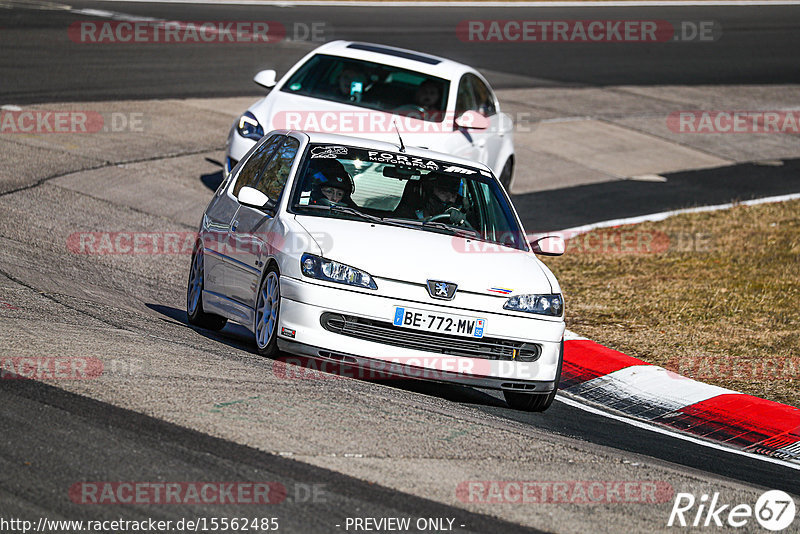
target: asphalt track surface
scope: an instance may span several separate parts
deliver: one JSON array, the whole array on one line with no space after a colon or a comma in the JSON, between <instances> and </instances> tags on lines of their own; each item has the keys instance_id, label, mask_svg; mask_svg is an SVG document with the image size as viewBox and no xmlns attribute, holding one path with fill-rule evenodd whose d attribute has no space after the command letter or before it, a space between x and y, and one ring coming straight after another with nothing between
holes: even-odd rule
<instances>
[{"instance_id":1,"label":"asphalt track surface","mask_svg":"<svg viewBox=\"0 0 800 534\"><path fill-rule=\"evenodd\" d=\"M88 520L118 519L122 513L127 520L174 520L208 516L203 506L182 506L177 510L162 506L126 505L122 507L87 506L52 498L53 488L64 489L85 477L85 466L90 465L107 480L203 480L224 481L245 480L279 482L286 488L286 501L258 510L257 517L279 517L280 529L296 532L332 531L357 509L366 510L374 517L420 516L437 517L455 517L466 526L461 532L487 532L496 529L511 533L535 531L520 526L387 489L336 473L215 438L130 411L66 392L37 382L4 380L0 385L0 420L5 431L16 437L0 443L3 458L7 462L0 491L0 511L5 518L40 514ZM251 505L226 506L225 513L228 517L255 517ZM23 414L36 415L39 430L34 433L21 431ZM315 501L308 488L322 488Z\"/></svg>"},{"instance_id":2,"label":"asphalt track surface","mask_svg":"<svg viewBox=\"0 0 800 534\"><path fill-rule=\"evenodd\" d=\"M597 8L382 8L377 14L372 8L303 6L291 7L105 2L62 2L76 8L91 8L162 19L188 21L278 21L292 32L295 24L309 25L322 23L324 40L343 39L374 41L438 54L471 64L485 72L496 88L548 85L608 85L797 83L800 79L795 52L800 49L800 6ZM5 74L0 85L0 99L7 103L253 95L252 75L263 68L275 68L280 75L316 43L284 41L276 44L87 44L71 42L65 28L75 21L105 21L66 10L0 9L0 71ZM460 21L485 19L590 20L664 20L676 25L709 21L715 25L715 40L700 42L629 43L470 43L459 41L455 29Z\"/></svg>"},{"instance_id":3,"label":"asphalt track surface","mask_svg":"<svg viewBox=\"0 0 800 534\"><path fill-rule=\"evenodd\" d=\"M36 382L0 380L0 448L3 467L0 477L0 512L4 515L60 515L72 518L117 518L123 510L126 518L208 515L203 506L177 511L162 507L89 508L77 506L58 498L71 483L92 476L108 480L146 480L149 476L167 480L272 479L289 486L305 483L326 483L328 501L309 505L288 503L280 514L288 531L307 532L331 530L331 523L354 512L377 517L402 515L455 517L473 532L512 532L529 530L486 516L471 513L207 435ZM619 8L603 9L602 18L630 17L721 21L725 38L710 44L707 54L684 44L585 47L581 45L539 47L523 65L515 57L517 46L464 45L452 36L452 22L472 18L526 18L519 11L426 8L423 15L413 10L387 8L382 19L358 8L291 8L84 3L80 7L89 6L154 17L187 20L273 19L283 21L326 21L336 37L375 40L419 49L424 41L426 50L492 68L498 88L515 84L784 83L800 82L795 60L799 42L797 7L709 8L637 8L634 14ZM0 41L2 45L0 98L7 103L252 94L250 75L260 68L286 69L309 46L289 43L280 53L246 48L207 47L142 45L102 50L68 43L64 26L80 18L68 12L12 9L0 11ZM494 394L466 388L403 381L391 385L398 391L427 395L475 407L483 412L548 432L635 455L703 476L712 474L752 485L800 494L800 479L794 470L625 425L558 402L544 415L512 411ZM738 198L795 192L797 161L766 168L758 190L750 191L739 177L752 170L740 168L722 177L717 170L670 176L667 184L702 183L698 190L677 189L664 195L663 184L642 183L640 193L648 195L647 212L685 206L686 195L705 204L731 201L730 180L742 182ZM529 213L552 202L575 202L576 208L590 198L601 203L596 213L540 223L543 230L641 214L641 206L601 202L616 185L611 183L518 197ZM238 330L223 336L199 331L207 345L224 344L251 351L251 341ZM538 18L592 18L598 11L555 8L536 11ZM152 308L173 324L185 324L185 314L176 308L153 303ZM40 288L3 271L4 278L36 291ZM142 323L126 326L144 331Z\"/></svg>"},{"instance_id":4,"label":"asphalt track surface","mask_svg":"<svg viewBox=\"0 0 800 534\"><path fill-rule=\"evenodd\" d=\"M709 169L670 173L665 173L666 182L654 182L623 180L599 183L513 196L514 203L519 212L527 214L527 220L523 221L527 232L540 232L561 230L605 221L651 214L699 206L711 206L762 198L799 193L798 175L800 171L800 160L784 160L781 165L752 163L746 163ZM550 216L553 206L558 206L558 215Z\"/></svg>"}]
</instances>

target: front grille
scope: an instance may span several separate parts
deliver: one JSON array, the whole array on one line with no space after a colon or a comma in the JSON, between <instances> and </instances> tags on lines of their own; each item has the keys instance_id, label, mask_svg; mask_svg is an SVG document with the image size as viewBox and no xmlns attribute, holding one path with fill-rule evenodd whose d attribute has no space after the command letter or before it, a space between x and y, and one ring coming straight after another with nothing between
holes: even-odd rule
<instances>
[{"instance_id":1,"label":"front grille","mask_svg":"<svg viewBox=\"0 0 800 534\"><path fill-rule=\"evenodd\" d=\"M474 339L437 333L413 330L397 327L389 322L378 321L354 316L327 312L322 314L320 320L322 327L331 332L351 337L383 344L428 352L457 356L483 359L531 362L540 358L542 347L538 344L492 338Z\"/></svg>"}]
</instances>

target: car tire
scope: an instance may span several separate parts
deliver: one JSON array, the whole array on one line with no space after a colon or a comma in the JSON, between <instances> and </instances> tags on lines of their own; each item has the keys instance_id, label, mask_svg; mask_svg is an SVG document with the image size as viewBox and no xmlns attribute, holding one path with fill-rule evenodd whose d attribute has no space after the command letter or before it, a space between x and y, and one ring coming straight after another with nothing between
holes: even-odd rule
<instances>
[{"instance_id":1,"label":"car tire","mask_svg":"<svg viewBox=\"0 0 800 534\"><path fill-rule=\"evenodd\" d=\"M509 158L506 162L504 166L500 175L499 180L508 193L510 194L511 184L513 176L514 163L513 158Z\"/></svg>"},{"instance_id":2,"label":"car tire","mask_svg":"<svg viewBox=\"0 0 800 534\"><path fill-rule=\"evenodd\" d=\"M278 353L277 342L277 335L280 307L280 281L277 266L271 264L261 282L256 299L256 310L254 322L254 329L258 354L271 357Z\"/></svg>"},{"instance_id":3,"label":"car tire","mask_svg":"<svg viewBox=\"0 0 800 534\"><path fill-rule=\"evenodd\" d=\"M564 343L562 339L560 347L559 359L554 388L550 393L544 394L534 394L511 391L503 391L506 402L511 408L524 411L538 412L542 412L548 409L552 403L556 395L558 389L563 363Z\"/></svg>"},{"instance_id":4,"label":"car tire","mask_svg":"<svg viewBox=\"0 0 800 534\"><path fill-rule=\"evenodd\" d=\"M203 307L202 294L204 286L204 254L202 246L197 245L193 253L188 282L187 287L187 303L186 310L189 324L203 328L216 331L220 330L227 324L227 319L217 315L204 312Z\"/></svg>"}]
</instances>

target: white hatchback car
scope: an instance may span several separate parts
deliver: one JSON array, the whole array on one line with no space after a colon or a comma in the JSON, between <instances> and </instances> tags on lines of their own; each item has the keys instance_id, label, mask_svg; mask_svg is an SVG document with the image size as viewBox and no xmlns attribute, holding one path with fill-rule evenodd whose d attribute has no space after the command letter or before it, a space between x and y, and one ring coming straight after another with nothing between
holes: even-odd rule
<instances>
[{"instance_id":1,"label":"white hatchback car","mask_svg":"<svg viewBox=\"0 0 800 534\"><path fill-rule=\"evenodd\" d=\"M278 128L344 134L393 142L396 138L395 127L401 132L407 145L426 148L480 162L490 167L509 191L515 164L511 117L502 113L496 96L483 76L473 68L450 60L399 48L360 42L335 41L320 46L300 60L277 82L275 70L260 71L254 78L255 83L273 89L267 96L253 104L234 124L228 136L224 169L226 175L264 133Z\"/></svg>"},{"instance_id":2,"label":"white hatchback car","mask_svg":"<svg viewBox=\"0 0 800 534\"><path fill-rule=\"evenodd\" d=\"M193 255L187 291L187 311L190 324L218 330L229 320L241 323L254 333L259 353L272 356L279 350L320 360L384 371L388 374L459 383L502 390L510 406L541 411L550 405L557 389L563 357L564 306L558 281L534 253L563 253L563 240L547 237L530 244L507 195L488 167L455 157L426 150L353 137L283 130L270 132L249 151L221 185L205 211Z\"/></svg>"}]
</instances>

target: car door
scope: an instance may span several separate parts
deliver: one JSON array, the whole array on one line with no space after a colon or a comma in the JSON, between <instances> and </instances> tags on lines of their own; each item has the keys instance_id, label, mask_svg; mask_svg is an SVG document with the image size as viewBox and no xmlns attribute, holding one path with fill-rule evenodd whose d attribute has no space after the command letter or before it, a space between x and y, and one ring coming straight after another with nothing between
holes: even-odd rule
<instances>
[{"instance_id":1,"label":"car door","mask_svg":"<svg viewBox=\"0 0 800 534\"><path fill-rule=\"evenodd\" d=\"M503 124L503 118L497 109L497 101L493 92L486 83L473 74L466 74L472 89L475 101L475 110L488 119L489 127L474 134L480 137L479 142L483 144L480 148L481 152L479 161L493 169L499 174L503 169L495 169L495 165L501 165L505 162L498 162L504 139L505 132L504 128L508 128L508 124Z\"/></svg>"},{"instance_id":2,"label":"car door","mask_svg":"<svg viewBox=\"0 0 800 534\"><path fill-rule=\"evenodd\" d=\"M256 158L262 157L264 144L256 144L242 158L241 164L234 167L215 193L204 213L201 228L201 236L204 248L204 290L220 296L227 296L226 278L226 271L229 257L232 252L230 230L231 223L239 207L236 195L246 179L239 180L243 170L250 172L252 167L255 163L251 157Z\"/></svg>"},{"instance_id":3,"label":"car door","mask_svg":"<svg viewBox=\"0 0 800 534\"><path fill-rule=\"evenodd\" d=\"M226 192L229 184L223 184L210 202L203 216L201 231L202 242L204 249L204 291L222 295L225 291L225 263L223 253L224 245L229 238L230 224L238 208L238 203L234 197Z\"/></svg>"},{"instance_id":4,"label":"car door","mask_svg":"<svg viewBox=\"0 0 800 534\"><path fill-rule=\"evenodd\" d=\"M488 143L490 135L490 129L484 129L454 126L453 134L456 144L453 148L452 153L461 157L486 164L488 160ZM458 86L454 119L458 118L467 111L475 111L481 113L481 107L486 102L479 102L475 90L474 80L481 81L470 72L462 76Z\"/></svg>"},{"instance_id":5,"label":"car door","mask_svg":"<svg viewBox=\"0 0 800 534\"><path fill-rule=\"evenodd\" d=\"M206 214L208 221L205 226L213 227L213 233L209 231L206 241L206 258L207 266L206 280L212 279L206 288L230 300L232 291L231 281L242 260L241 253L237 248L232 226L240 207L237 197L242 187L252 184L257 177L259 170L266 165L282 142L285 136L276 134L255 145L249 154L243 160L239 170L233 173L230 183L220 196L213 208L208 210Z\"/></svg>"},{"instance_id":6,"label":"car door","mask_svg":"<svg viewBox=\"0 0 800 534\"><path fill-rule=\"evenodd\" d=\"M237 255L237 261L231 264L229 284L230 298L251 308L255 308L255 297L263 270L266 262L276 249L281 249L286 237L274 210L256 208L240 204L231 226L232 235ZM274 206L278 206L282 197L285 185L297 158L301 142L291 135L282 137L271 156L252 177L248 185L262 192L272 201Z\"/></svg>"}]
</instances>

